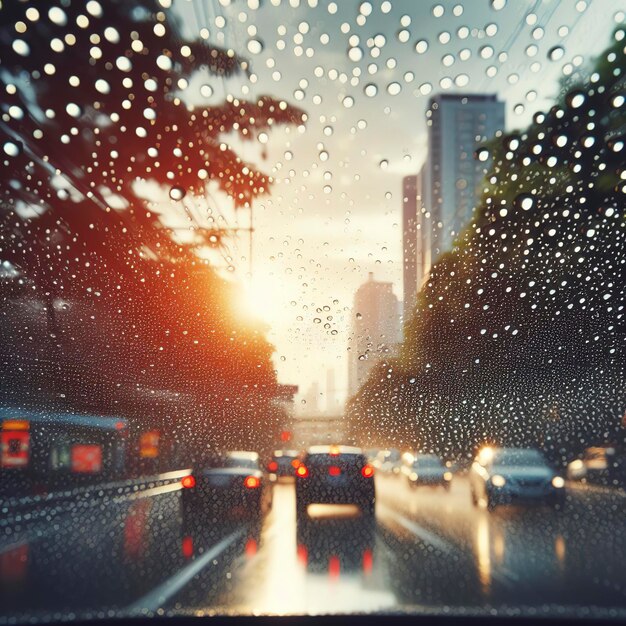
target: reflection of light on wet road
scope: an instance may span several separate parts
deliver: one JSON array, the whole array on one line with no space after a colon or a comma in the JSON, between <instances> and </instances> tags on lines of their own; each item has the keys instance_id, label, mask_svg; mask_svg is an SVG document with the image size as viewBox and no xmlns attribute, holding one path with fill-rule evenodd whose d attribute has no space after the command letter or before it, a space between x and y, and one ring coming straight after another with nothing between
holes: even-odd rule
<instances>
[{"instance_id":1,"label":"reflection of light on wet road","mask_svg":"<svg viewBox=\"0 0 626 626\"><path fill-rule=\"evenodd\" d=\"M566 548L566 543L562 534L558 534L555 539L554 549L560 569L563 570L565 566Z\"/></svg>"},{"instance_id":2,"label":"reflection of light on wet road","mask_svg":"<svg viewBox=\"0 0 626 626\"><path fill-rule=\"evenodd\" d=\"M308 515L314 519L326 519L330 518L337 519L341 519L357 517L360 515L360 509L355 505L341 505L313 504L308 506Z\"/></svg>"},{"instance_id":3,"label":"reflection of light on wet road","mask_svg":"<svg viewBox=\"0 0 626 626\"><path fill-rule=\"evenodd\" d=\"M29 546L28 542L23 542L0 552L0 581L6 585L14 584L23 582L26 578L29 561Z\"/></svg>"},{"instance_id":4,"label":"reflection of light on wet road","mask_svg":"<svg viewBox=\"0 0 626 626\"><path fill-rule=\"evenodd\" d=\"M326 523L338 520L343 524L358 524L359 514L356 508L311 505L310 530L313 543L297 538L295 495L292 485L276 485L271 513L266 520L257 553L247 561L238 575L238 589L244 590L235 603L241 610L274 614L370 611L381 610L397 605L395 595L385 589L389 578L377 574L378 559L371 548L365 549L356 569L348 567L341 552L320 555L316 539L321 539L321 545L332 545L333 535ZM317 571L310 571L311 566L321 559L325 565Z\"/></svg>"},{"instance_id":5,"label":"reflection of light on wet road","mask_svg":"<svg viewBox=\"0 0 626 626\"><path fill-rule=\"evenodd\" d=\"M491 591L492 569L490 549L490 534L489 519L487 515L483 513L479 515L476 530L476 539L475 544L477 560L478 574L483 593L487 594Z\"/></svg>"},{"instance_id":6,"label":"reflection of light on wet road","mask_svg":"<svg viewBox=\"0 0 626 626\"><path fill-rule=\"evenodd\" d=\"M494 541L494 553L495 559L497 564L501 566L503 564L505 553L505 538L503 530L500 528L498 528L495 534Z\"/></svg>"}]
</instances>

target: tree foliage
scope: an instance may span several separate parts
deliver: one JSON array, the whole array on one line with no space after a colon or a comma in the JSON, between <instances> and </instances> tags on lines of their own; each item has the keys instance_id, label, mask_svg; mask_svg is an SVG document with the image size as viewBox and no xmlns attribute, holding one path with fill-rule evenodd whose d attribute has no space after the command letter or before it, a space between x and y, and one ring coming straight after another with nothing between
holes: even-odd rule
<instances>
[{"instance_id":1,"label":"tree foliage","mask_svg":"<svg viewBox=\"0 0 626 626\"><path fill-rule=\"evenodd\" d=\"M257 196L268 193L272 179L242 158L227 143L231 133L249 141L278 124L304 122L302 111L266 95L251 101L209 98L204 106L190 106L186 93L195 77L204 76L204 93L215 92L220 81L248 71L247 61L204 40L183 41L175 15L154 0L91 2L28 3L10 0L0 7L0 150L2 161L0 172L0 259L8 269L2 281L2 372L11 401L55 401L71 410L122 411L147 419L192 421L226 438L255 430L243 428L254 415L275 413L276 380L262 326L242 317L236 305L237 290L195 255L209 241L202 229L193 230L188 245L173 238L161 213L146 200L146 182L159 187L178 208L186 196L202 197L211 180L240 207L248 206Z\"/></svg>"},{"instance_id":2,"label":"tree foliage","mask_svg":"<svg viewBox=\"0 0 626 626\"><path fill-rule=\"evenodd\" d=\"M626 233L624 214L626 105L624 101L624 30L616 30L613 43L596 62L590 76L563 93L549 112L537 114L528 129L490 141L492 165L486 179L484 195L471 223L450 251L437 261L406 326L400 358L381 365L364 386L350 408L357 433L371 428L373 421L409 445L451 455L467 453L484 442L545 446L555 457L566 456L590 443L615 438L626 403L624 376Z\"/></svg>"}]
</instances>

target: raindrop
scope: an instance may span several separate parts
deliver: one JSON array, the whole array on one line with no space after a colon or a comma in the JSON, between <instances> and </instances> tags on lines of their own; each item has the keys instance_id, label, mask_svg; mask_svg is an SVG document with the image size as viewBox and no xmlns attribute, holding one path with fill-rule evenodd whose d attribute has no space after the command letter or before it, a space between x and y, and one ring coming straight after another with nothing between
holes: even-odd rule
<instances>
[{"instance_id":1,"label":"raindrop","mask_svg":"<svg viewBox=\"0 0 626 626\"><path fill-rule=\"evenodd\" d=\"M213 94L213 89L210 85L206 84L203 84L200 88L200 93L203 97L208 98L212 96Z\"/></svg>"},{"instance_id":2,"label":"raindrop","mask_svg":"<svg viewBox=\"0 0 626 626\"><path fill-rule=\"evenodd\" d=\"M351 108L354 104L354 99L350 96L345 96L342 101L343 106L346 108Z\"/></svg>"},{"instance_id":3,"label":"raindrop","mask_svg":"<svg viewBox=\"0 0 626 626\"><path fill-rule=\"evenodd\" d=\"M179 186L175 186L170 189L169 195L172 200L179 201L183 199L185 197L186 193L184 189Z\"/></svg>"},{"instance_id":4,"label":"raindrop","mask_svg":"<svg viewBox=\"0 0 626 626\"><path fill-rule=\"evenodd\" d=\"M74 103L68 103L66 106L66 112L72 117L77 118L81 116L82 112L81 108L76 104Z\"/></svg>"},{"instance_id":5,"label":"raindrop","mask_svg":"<svg viewBox=\"0 0 626 626\"><path fill-rule=\"evenodd\" d=\"M391 82L387 87L387 91L390 95L394 96L399 94L400 93L402 88L399 82Z\"/></svg>"},{"instance_id":6,"label":"raindrop","mask_svg":"<svg viewBox=\"0 0 626 626\"><path fill-rule=\"evenodd\" d=\"M482 162L484 162L488 160L490 156L489 152L486 148L482 148L477 151L476 155L478 160Z\"/></svg>"},{"instance_id":7,"label":"raindrop","mask_svg":"<svg viewBox=\"0 0 626 626\"><path fill-rule=\"evenodd\" d=\"M372 83L370 83L365 86L364 91L365 95L369 97L373 97L377 95L378 89L376 85Z\"/></svg>"},{"instance_id":8,"label":"raindrop","mask_svg":"<svg viewBox=\"0 0 626 626\"><path fill-rule=\"evenodd\" d=\"M568 104L574 109L581 107L585 101L585 96L582 92L576 91L570 93L567 98Z\"/></svg>"},{"instance_id":9,"label":"raindrop","mask_svg":"<svg viewBox=\"0 0 626 626\"><path fill-rule=\"evenodd\" d=\"M552 47L548 52L548 56L549 60L554 61L558 61L563 57L565 52L563 47L557 45Z\"/></svg>"},{"instance_id":10,"label":"raindrop","mask_svg":"<svg viewBox=\"0 0 626 626\"><path fill-rule=\"evenodd\" d=\"M13 50L18 54L22 56L28 56L30 52L30 48L26 42L20 39L15 39L12 44Z\"/></svg>"},{"instance_id":11,"label":"raindrop","mask_svg":"<svg viewBox=\"0 0 626 626\"><path fill-rule=\"evenodd\" d=\"M259 40L255 39L250 39L247 43L247 48L250 53L255 55L260 54L263 50L263 44Z\"/></svg>"},{"instance_id":12,"label":"raindrop","mask_svg":"<svg viewBox=\"0 0 626 626\"><path fill-rule=\"evenodd\" d=\"M372 5L368 2L364 2L360 5L359 10L360 14L366 16L366 17L370 15L372 11Z\"/></svg>"},{"instance_id":13,"label":"raindrop","mask_svg":"<svg viewBox=\"0 0 626 626\"><path fill-rule=\"evenodd\" d=\"M428 42L425 40L420 40L415 44L415 49L418 54L422 54L426 52L428 49Z\"/></svg>"},{"instance_id":14,"label":"raindrop","mask_svg":"<svg viewBox=\"0 0 626 626\"><path fill-rule=\"evenodd\" d=\"M516 199L516 203L522 210L527 211L532 208L534 204L534 200L532 196L528 194L519 194Z\"/></svg>"},{"instance_id":15,"label":"raindrop","mask_svg":"<svg viewBox=\"0 0 626 626\"><path fill-rule=\"evenodd\" d=\"M410 36L410 32L405 29L398 31L397 36L398 40L402 43L406 43L409 40Z\"/></svg>"},{"instance_id":16,"label":"raindrop","mask_svg":"<svg viewBox=\"0 0 626 626\"><path fill-rule=\"evenodd\" d=\"M379 167L384 170L388 168L389 163L387 159L382 159L379 163Z\"/></svg>"},{"instance_id":17,"label":"raindrop","mask_svg":"<svg viewBox=\"0 0 626 626\"><path fill-rule=\"evenodd\" d=\"M354 62L359 62L363 57L363 51L360 47L356 46L358 47L353 47L349 49L348 54L349 59Z\"/></svg>"},{"instance_id":18,"label":"raindrop","mask_svg":"<svg viewBox=\"0 0 626 626\"><path fill-rule=\"evenodd\" d=\"M4 152L9 156L13 157L17 157L21 151L21 149L19 145L13 142L8 141L4 143L3 148Z\"/></svg>"},{"instance_id":19,"label":"raindrop","mask_svg":"<svg viewBox=\"0 0 626 626\"><path fill-rule=\"evenodd\" d=\"M95 87L98 92L104 94L108 94L110 91L110 86L108 82L106 80L102 79L97 79L95 82Z\"/></svg>"},{"instance_id":20,"label":"raindrop","mask_svg":"<svg viewBox=\"0 0 626 626\"><path fill-rule=\"evenodd\" d=\"M54 7L49 10L48 15L49 19L54 23L58 25L63 26L67 23L67 18L65 12L59 7Z\"/></svg>"}]
</instances>

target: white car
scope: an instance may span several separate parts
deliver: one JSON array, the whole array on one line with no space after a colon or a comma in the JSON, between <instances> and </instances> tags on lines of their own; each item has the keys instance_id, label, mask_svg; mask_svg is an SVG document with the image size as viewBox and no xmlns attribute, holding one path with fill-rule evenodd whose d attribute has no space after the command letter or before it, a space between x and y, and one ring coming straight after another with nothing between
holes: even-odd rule
<instances>
[{"instance_id":1,"label":"white car","mask_svg":"<svg viewBox=\"0 0 626 626\"><path fill-rule=\"evenodd\" d=\"M565 498L565 480L550 467L539 450L526 448L488 448L481 450L471 467L469 474L470 486L473 504L477 505L482 502L491 510L498 505L520 502L539 502L562 506Z\"/></svg>"}]
</instances>

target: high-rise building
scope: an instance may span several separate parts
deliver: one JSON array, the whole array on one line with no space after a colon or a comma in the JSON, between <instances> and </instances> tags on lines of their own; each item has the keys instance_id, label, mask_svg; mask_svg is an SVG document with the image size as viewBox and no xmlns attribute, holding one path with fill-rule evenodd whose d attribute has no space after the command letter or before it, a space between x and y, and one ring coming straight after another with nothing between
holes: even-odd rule
<instances>
[{"instance_id":1,"label":"high-rise building","mask_svg":"<svg viewBox=\"0 0 626 626\"><path fill-rule=\"evenodd\" d=\"M381 359L394 353L400 340L399 302L392 289L392 283L375 281L373 275L370 271L368 280L356 292L354 300L352 330L349 345L350 350L348 360L349 365L348 376L349 397L353 396L365 381L370 371Z\"/></svg>"},{"instance_id":2,"label":"high-rise building","mask_svg":"<svg viewBox=\"0 0 626 626\"><path fill-rule=\"evenodd\" d=\"M471 219L475 207L480 199L482 182L489 163L474 158L477 146L504 130L505 116L505 105L495 94L440 94L430 99L426 114L428 129L428 159L423 171L429 187L424 197L424 208L430 215L430 250L431 260L426 265L428 270L439 255L451 249L454 241Z\"/></svg>"},{"instance_id":3,"label":"high-rise building","mask_svg":"<svg viewBox=\"0 0 626 626\"><path fill-rule=\"evenodd\" d=\"M403 316L404 323L408 320L415 304L417 294L429 272L432 261L431 255L432 225L430 211L425 207L429 192L428 160L422 168L417 176L408 176L403 179Z\"/></svg>"},{"instance_id":4,"label":"high-rise building","mask_svg":"<svg viewBox=\"0 0 626 626\"><path fill-rule=\"evenodd\" d=\"M403 319L405 323L409 316L416 298L418 283L418 261L417 204L417 176L405 176L403 180L403 200L402 213L403 235Z\"/></svg>"}]
</instances>

